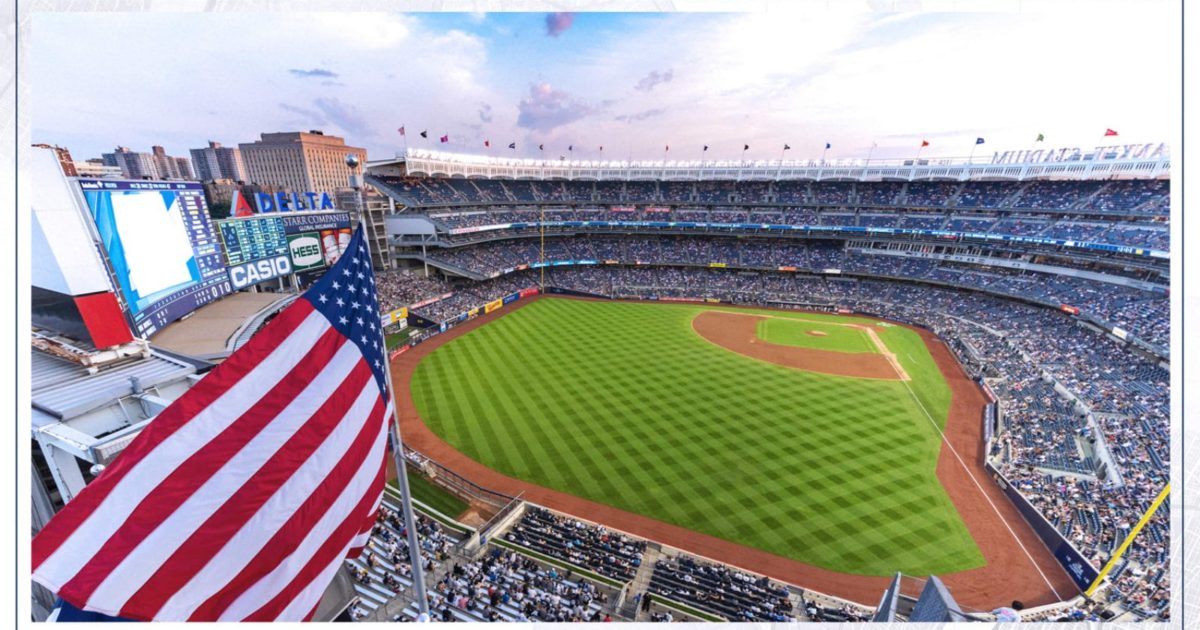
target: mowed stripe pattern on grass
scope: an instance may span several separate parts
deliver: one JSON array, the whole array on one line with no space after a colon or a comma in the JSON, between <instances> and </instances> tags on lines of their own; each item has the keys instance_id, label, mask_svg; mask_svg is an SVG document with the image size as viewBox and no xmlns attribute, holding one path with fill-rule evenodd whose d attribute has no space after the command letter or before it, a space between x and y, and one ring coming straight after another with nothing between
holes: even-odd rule
<instances>
[{"instance_id":1,"label":"mowed stripe pattern on grass","mask_svg":"<svg viewBox=\"0 0 1200 630\"><path fill-rule=\"evenodd\" d=\"M477 461L511 476L836 571L874 575L948 573L981 566L983 558L934 474L940 440L901 383L826 376L767 364L707 343L691 330L691 319L705 307L542 299L436 349L418 365L409 385L423 420L443 439ZM913 358L914 378L941 378L927 354ZM944 401L933 413L946 414Z\"/></svg>"}]
</instances>

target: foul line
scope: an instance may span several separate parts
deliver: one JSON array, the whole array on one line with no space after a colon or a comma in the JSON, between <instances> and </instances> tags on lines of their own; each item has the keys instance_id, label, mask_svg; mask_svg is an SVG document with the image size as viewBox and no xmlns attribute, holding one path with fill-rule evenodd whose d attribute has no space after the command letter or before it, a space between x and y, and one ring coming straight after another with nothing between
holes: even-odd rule
<instances>
[{"instance_id":1,"label":"foul line","mask_svg":"<svg viewBox=\"0 0 1200 630\"><path fill-rule=\"evenodd\" d=\"M1033 558L1028 550L988 495L973 473L950 442L927 409L916 395L906 380L904 384L910 395L916 402L940 436L943 441L970 477L979 491L1007 529L1036 570L1059 601L1063 601L1061 596Z\"/></svg>"}]
</instances>

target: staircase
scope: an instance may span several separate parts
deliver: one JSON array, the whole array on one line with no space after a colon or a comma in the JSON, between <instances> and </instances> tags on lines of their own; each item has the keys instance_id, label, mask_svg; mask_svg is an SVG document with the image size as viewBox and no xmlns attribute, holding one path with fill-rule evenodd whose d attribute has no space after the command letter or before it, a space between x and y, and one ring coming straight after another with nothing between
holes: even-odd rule
<instances>
[{"instance_id":1,"label":"staircase","mask_svg":"<svg viewBox=\"0 0 1200 630\"><path fill-rule=\"evenodd\" d=\"M627 593L623 605L617 612L620 617L636 621L640 612L641 598L634 599L638 592L644 594L650 587L651 579L655 565L659 559L665 557L661 550L661 546L656 543L649 543L642 557L641 563L637 572L627 588Z\"/></svg>"}]
</instances>

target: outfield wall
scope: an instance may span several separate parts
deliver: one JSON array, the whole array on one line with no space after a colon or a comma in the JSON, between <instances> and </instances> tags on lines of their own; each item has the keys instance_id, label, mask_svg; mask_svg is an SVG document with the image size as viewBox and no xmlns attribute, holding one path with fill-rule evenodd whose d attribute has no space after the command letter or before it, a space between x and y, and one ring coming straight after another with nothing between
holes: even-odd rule
<instances>
[{"instance_id":1,"label":"outfield wall","mask_svg":"<svg viewBox=\"0 0 1200 630\"><path fill-rule=\"evenodd\" d=\"M1015 506L1081 591L1086 590L1098 576L1098 572L1091 564L1008 480L1004 475L989 462L984 461L985 468L993 477L1009 499Z\"/></svg>"}]
</instances>

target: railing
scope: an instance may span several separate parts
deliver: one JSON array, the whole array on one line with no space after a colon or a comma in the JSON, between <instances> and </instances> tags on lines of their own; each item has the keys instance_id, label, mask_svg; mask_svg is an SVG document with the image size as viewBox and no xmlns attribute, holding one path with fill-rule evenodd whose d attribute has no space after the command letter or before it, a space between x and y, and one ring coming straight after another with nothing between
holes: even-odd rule
<instances>
[{"instance_id":1,"label":"railing","mask_svg":"<svg viewBox=\"0 0 1200 630\"><path fill-rule=\"evenodd\" d=\"M408 465L414 467L417 471L422 473L437 485L456 495L469 501L477 501L501 510L509 505L515 498L509 495L483 487L469 480L441 464L406 446L405 451L405 459Z\"/></svg>"}]
</instances>

